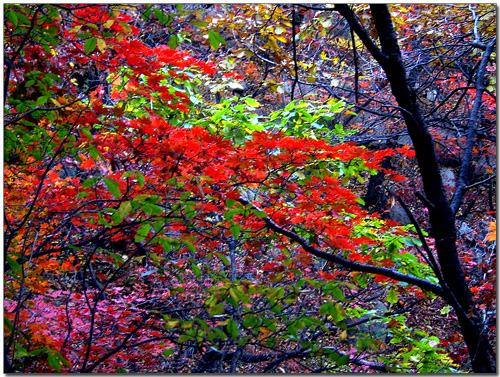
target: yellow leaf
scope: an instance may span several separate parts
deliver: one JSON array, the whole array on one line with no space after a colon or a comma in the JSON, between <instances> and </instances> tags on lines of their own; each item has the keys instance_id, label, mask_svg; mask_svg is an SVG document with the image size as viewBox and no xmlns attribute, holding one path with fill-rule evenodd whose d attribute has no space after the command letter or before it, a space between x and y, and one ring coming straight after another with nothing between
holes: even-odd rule
<instances>
[{"instance_id":1,"label":"yellow leaf","mask_svg":"<svg viewBox=\"0 0 500 377\"><path fill-rule=\"evenodd\" d=\"M345 341L343 340L347 339L347 334L348 336L347 330L343 330L340 334L339 336L339 340L341 341Z\"/></svg>"},{"instance_id":2,"label":"yellow leaf","mask_svg":"<svg viewBox=\"0 0 500 377\"><path fill-rule=\"evenodd\" d=\"M165 323L165 327L168 329L171 329L177 326L179 322L180 321L174 320L170 320Z\"/></svg>"},{"instance_id":3,"label":"yellow leaf","mask_svg":"<svg viewBox=\"0 0 500 377\"><path fill-rule=\"evenodd\" d=\"M287 43L287 38L284 36L279 35L275 35L274 38L284 43Z\"/></svg>"},{"instance_id":4,"label":"yellow leaf","mask_svg":"<svg viewBox=\"0 0 500 377\"><path fill-rule=\"evenodd\" d=\"M59 107L62 106L60 102L53 98L49 99L57 106Z\"/></svg>"},{"instance_id":5,"label":"yellow leaf","mask_svg":"<svg viewBox=\"0 0 500 377\"><path fill-rule=\"evenodd\" d=\"M115 20L114 19L110 19L106 21L103 24L103 28L108 28L112 26Z\"/></svg>"},{"instance_id":6,"label":"yellow leaf","mask_svg":"<svg viewBox=\"0 0 500 377\"><path fill-rule=\"evenodd\" d=\"M282 27L278 25L277 27L276 25L275 32L278 36L279 35L285 32L286 30Z\"/></svg>"},{"instance_id":7,"label":"yellow leaf","mask_svg":"<svg viewBox=\"0 0 500 377\"><path fill-rule=\"evenodd\" d=\"M104 39L98 38L97 41L97 46L101 53L104 53L106 49L106 43Z\"/></svg>"},{"instance_id":8,"label":"yellow leaf","mask_svg":"<svg viewBox=\"0 0 500 377\"><path fill-rule=\"evenodd\" d=\"M84 25L78 25L73 28L68 31L72 33L77 33L82 27Z\"/></svg>"}]
</instances>

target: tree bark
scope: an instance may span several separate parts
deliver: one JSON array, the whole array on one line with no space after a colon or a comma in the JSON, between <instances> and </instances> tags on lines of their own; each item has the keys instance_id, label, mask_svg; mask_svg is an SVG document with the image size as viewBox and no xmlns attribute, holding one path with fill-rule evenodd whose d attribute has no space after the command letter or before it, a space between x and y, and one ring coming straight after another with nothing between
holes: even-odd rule
<instances>
[{"instance_id":1,"label":"tree bark","mask_svg":"<svg viewBox=\"0 0 500 377\"><path fill-rule=\"evenodd\" d=\"M496 361L493 349L487 338L485 329L468 287L458 254L455 221L455 215L446 196L438 164L433 141L416 100L415 92L408 81L407 74L390 14L386 5L373 3L370 7L379 40L380 48L375 44L348 5L336 5L335 9L343 16L385 72L405 122L414 146L425 195L419 195L429 211L429 220L432 227L439 264L442 272L444 297L449 304L455 309L471 360L473 371L477 373L496 373Z\"/></svg>"}]
</instances>

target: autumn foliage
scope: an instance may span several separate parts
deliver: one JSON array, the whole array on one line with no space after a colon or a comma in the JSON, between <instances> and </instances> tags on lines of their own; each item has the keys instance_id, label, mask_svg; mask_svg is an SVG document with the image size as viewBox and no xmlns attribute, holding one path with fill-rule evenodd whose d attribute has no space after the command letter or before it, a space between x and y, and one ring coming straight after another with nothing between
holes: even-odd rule
<instances>
[{"instance_id":1,"label":"autumn foliage","mask_svg":"<svg viewBox=\"0 0 500 377\"><path fill-rule=\"evenodd\" d=\"M6 372L302 372L336 371L453 372L461 369L464 356L451 353L450 341L464 349L459 329L445 339L414 315L424 308L437 316L433 324L452 323L454 315L441 297L443 290L423 251L423 237L412 224L403 225L365 207L363 196L365 184L379 173L402 186L407 181L403 169L389 168L382 163L390 157L401 165L414 164L414 151L409 145L373 149L345 138L358 130L327 123L354 114L342 99L292 101L278 110L262 105L257 99L232 97L215 104L206 91L211 84L215 91L253 71L250 59L245 64L245 70L218 68L215 62L179 48L181 33L173 33L186 14L179 10L177 22L158 6L72 5L5 5L5 10L4 223L4 336ZM261 35L269 45L287 43L285 11L279 10L276 24ZM496 300L494 277L475 286L472 292L488 307ZM157 33L160 24L177 36L156 44L145 39L143 27ZM212 50L227 43L214 25L203 42ZM218 21L214 17L204 20L196 12L191 26L205 28ZM491 260L478 268L491 269ZM485 242L495 242L490 232Z\"/></svg>"}]
</instances>

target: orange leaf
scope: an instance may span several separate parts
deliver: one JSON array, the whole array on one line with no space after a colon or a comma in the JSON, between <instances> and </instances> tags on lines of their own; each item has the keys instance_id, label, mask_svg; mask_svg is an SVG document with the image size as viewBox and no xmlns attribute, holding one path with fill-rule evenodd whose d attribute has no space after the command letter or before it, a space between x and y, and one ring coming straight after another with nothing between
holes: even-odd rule
<instances>
[{"instance_id":1,"label":"orange leaf","mask_svg":"<svg viewBox=\"0 0 500 377\"><path fill-rule=\"evenodd\" d=\"M487 234L486 239L488 241L496 241L496 221L492 221L494 222L490 222L488 229L491 231Z\"/></svg>"},{"instance_id":2,"label":"orange leaf","mask_svg":"<svg viewBox=\"0 0 500 377\"><path fill-rule=\"evenodd\" d=\"M399 322L395 319L393 318L387 325L386 327L388 328L392 328L398 326L399 324Z\"/></svg>"}]
</instances>

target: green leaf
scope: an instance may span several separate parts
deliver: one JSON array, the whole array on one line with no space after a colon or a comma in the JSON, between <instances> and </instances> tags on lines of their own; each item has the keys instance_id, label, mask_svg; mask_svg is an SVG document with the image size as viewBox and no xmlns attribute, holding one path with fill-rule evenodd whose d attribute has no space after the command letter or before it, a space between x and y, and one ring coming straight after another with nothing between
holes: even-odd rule
<instances>
[{"instance_id":1,"label":"green leaf","mask_svg":"<svg viewBox=\"0 0 500 377\"><path fill-rule=\"evenodd\" d=\"M14 357L20 359L28 356L28 353L26 349L17 343L16 345L15 343Z\"/></svg>"},{"instance_id":2,"label":"green leaf","mask_svg":"<svg viewBox=\"0 0 500 377\"><path fill-rule=\"evenodd\" d=\"M235 290L234 288L230 288L229 291L229 293L231 297L234 301L236 304L234 305L237 305L237 303L239 300L238 295L237 295Z\"/></svg>"},{"instance_id":3,"label":"green leaf","mask_svg":"<svg viewBox=\"0 0 500 377\"><path fill-rule=\"evenodd\" d=\"M128 201L121 204L118 210L118 212L122 219L123 219L128 216L132 209L132 205L130 201Z\"/></svg>"},{"instance_id":4,"label":"green leaf","mask_svg":"<svg viewBox=\"0 0 500 377\"><path fill-rule=\"evenodd\" d=\"M100 158L102 158L102 156L97 148L95 147L91 144L89 144L89 152L93 159L96 161Z\"/></svg>"},{"instance_id":5,"label":"green leaf","mask_svg":"<svg viewBox=\"0 0 500 377\"><path fill-rule=\"evenodd\" d=\"M91 37L92 35L93 34L89 32L85 32L83 33L79 33L75 35L75 38L82 38L80 39Z\"/></svg>"},{"instance_id":6,"label":"green leaf","mask_svg":"<svg viewBox=\"0 0 500 377\"><path fill-rule=\"evenodd\" d=\"M18 19L16 15L16 12L10 11L9 11L5 13L7 17L11 22L11 24L15 27L16 27L18 23Z\"/></svg>"},{"instance_id":7,"label":"green leaf","mask_svg":"<svg viewBox=\"0 0 500 377\"><path fill-rule=\"evenodd\" d=\"M210 44L214 50L217 50L221 44L225 45L227 44L224 38L217 32L211 30L210 32L209 30L209 40Z\"/></svg>"},{"instance_id":8,"label":"green leaf","mask_svg":"<svg viewBox=\"0 0 500 377\"><path fill-rule=\"evenodd\" d=\"M39 355L39 354L48 352L48 348L44 347L45 348L40 348L29 352L28 356L34 356Z\"/></svg>"},{"instance_id":9,"label":"green leaf","mask_svg":"<svg viewBox=\"0 0 500 377\"><path fill-rule=\"evenodd\" d=\"M349 355L344 355L340 357L336 360L337 365L341 366L346 364L348 363L350 358Z\"/></svg>"},{"instance_id":10,"label":"green leaf","mask_svg":"<svg viewBox=\"0 0 500 377\"><path fill-rule=\"evenodd\" d=\"M327 302L320 307L320 315L330 315L334 321L338 322L341 321L346 318L345 310L344 309L339 303Z\"/></svg>"},{"instance_id":11,"label":"green leaf","mask_svg":"<svg viewBox=\"0 0 500 377\"><path fill-rule=\"evenodd\" d=\"M234 297L224 295L223 297L224 299L225 300L233 306L236 307L238 307L238 301L233 298Z\"/></svg>"},{"instance_id":12,"label":"green leaf","mask_svg":"<svg viewBox=\"0 0 500 377\"><path fill-rule=\"evenodd\" d=\"M212 316L219 315L223 313L225 308L225 305L222 301L221 303L214 305L213 306L208 308L208 311L211 317ZM214 331L216 330L215 328Z\"/></svg>"},{"instance_id":13,"label":"green leaf","mask_svg":"<svg viewBox=\"0 0 500 377\"><path fill-rule=\"evenodd\" d=\"M234 206L236 203L236 201L232 199L227 199L225 202L226 207L230 208Z\"/></svg>"},{"instance_id":14,"label":"green leaf","mask_svg":"<svg viewBox=\"0 0 500 377\"><path fill-rule=\"evenodd\" d=\"M70 363L58 352L52 351L57 359L58 359L60 363L66 365L64 366L70 367Z\"/></svg>"},{"instance_id":15,"label":"green leaf","mask_svg":"<svg viewBox=\"0 0 500 377\"><path fill-rule=\"evenodd\" d=\"M165 349L163 352L164 357L168 358L168 357L174 353L174 349L172 348L168 348L170 349Z\"/></svg>"},{"instance_id":16,"label":"green leaf","mask_svg":"<svg viewBox=\"0 0 500 377\"><path fill-rule=\"evenodd\" d=\"M47 103L49 97L47 96L42 96L38 98L36 102L38 106L40 106L46 103Z\"/></svg>"},{"instance_id":17,"label":"green leaf","mask_svg":"<svg viewBox=\"0 0 500 377\"><path fill-rule=\"evenodd\" d=\"M188 199L192 194L192 192L191 191L187 191L182 194L181 193L180 200L183 201L184 201Z\"/></svg>"},{"instance_id":18,"label":"green leaf","mask_svg":"<svg viewBox=\"0 0 500 377\"><path fill-rule=\"evenodd\" d=\"M158 19L161 22L166 25L170 24L172 20L172 18L161 10L157 8L156 8L153 10L155 15Z\"/></svg>"},{"instance_id":19,"label":"green leaf","mask_svg":"<svg viewBox=\"0 0 500 377\"><path fill-rule=\"evenodd\" d=\"M84 53L88 55L94 51L96 47L96 42L97 42L95 37L92 37L85 42L84 47Z\"/></svg>"},{"instance_id":20,"label":"green leaf","mask_svg":"<svg viewBox=\"0 0 500 377\"><path fill-rule=\"evenodd\" d=\"M260 326L261 322L261 321L258 317L254 316L249 316L251 317L245 317L244 321L243 322L243 327L247 328L254 328Z\"/></svg>"},{"instance_id":21,"label":"green leaf","mask_svg":"<svg viewBox=\"0 0 500 377\"><path fill-rule=\"evenodd\" d=\"M162 208L154 204L150 203L145 203L142 205L143 211L147 214L152 214L159 215L163 214L163 212Z\"/></svg>"},{"instance_id":22,"label":"green leaf","mask_svg":"<svg viewBox=\"0 0 500 377\"><path fill-rule=\"evenodd\" d=\"M230 227L230 231L235 239L238 239L241 233L240 229L238 224L235 224Z\"/></svg>"},{"instance_id":23,"label":"green leaf","mask_svg":"<svg viewBox=\"0 0 500 377\"><path fill-rule=\"evenodd\" d=\"M452 306L447 305L445 306L441 309L440 314L445 315L449 314L452 308L450 307Z\"/></svg>"},{"instance_id":24,"label":"green leaf","mask_svg":"<svg viewBox=\"0 0 500 377\"><path fill-rule=\"evenodd\" d=\"M4 324L11 332L13 329L13 325L11 321L6 317L4 317Z\"/></svg>"},{"instance_id":25,"label":"green leaf","mask_svg":"<svg viewBox=\"0 0 500 377\"><path fill-rule=\"evenodd\" d=\"M342 290L338 287L334 287L331 292L336 299L340 301L344 301L344 296Z\"/></svg>"},{"instance_id":26,"label":"green leaf","mask_svg":"<svg viewBox=\"0 0 500 377\"><path fill-rule=\"evenodd\" d=\"M93 140L93 137L90 131L86 128L81 128L80 130L89 140Z\"/></svg>"},{"instance_id":27,"label":"green leaf","mask_svg":"<svg viewBox=\"0 0 500 377\"><path fill-rule=\"evenodd\" d=\"M138 182L140 187L143 188L145 184L145 178L143 174L141 172L137 171L137 176L136 174L137 180Z\"/></svg>"},{"instance_id":28,"label":"green leaf","mask_svg":"<svg viewBox=\"0 0 500 377\"><path fill-rule=\"evenodd\" d=\"M113 196L118 199L119 198L121 197L121 193L119 189L119 183L110 178L105 178L103 179L106 186Z\"/></svg>"},{"instance_id":29,"label":"green leaf","mask_svg":"<svg viewBox=\"0 0 500 377\"><path fill-rule=\"evenodd\" d=\"M20 264L14 259L10 257L6 257L7 262L12 270L16 272L19 276L22 276L23 274L23 270Z\"/></svg>"},{"instance_id":30,"label":"green leaf","mask_svg":"<svg viewBox=\"0 0 500 377\"><path fill-rule=\"evenodd\" d=\"M197 278L200 278L201 276L201 269L194 263L191 264L191 269L193 273L194 273Z\"/></svg>"},{"instance_id":31,"label":"green leaf","mask_svg":"<svg viewBox=\"0 0 500 377\"><path fill-rule=\"evenodd\" d=\"M176 49L177 48L179 43L179 39L178 39L177 35L173 34L174 35L171 35L168 42L168 46L172 49Z\"/></svg>"},{"instance_id":32,"label":"green leaf","mask_svg":"<svg viewBox=\"0 0 500 377\"><path fill-rule=\"evenodd\" d=\"M152 11L151 7L149 7L143 12L142 17L144 21L147 21L149 19Z\"/></svg>"},{"instance_id":33,"label":"green leaf","mask_svg":"<svg viewBox=\"0 0 500 377\"><path fill-rule=\"evenodd\" d=\"M97 25L89 23L88 23L83 26L85 26L96 31L100 30L99 29L99 27Z\"/></svg>"},{"instance_id":34,"label":"green leaf","mask_svg":"<svg viewBox=\"0 0 500 377\"><path fill-rule=\"evenodd\" d=\"M232 338L236 340L237 339L239 335L239 331L237 323L232 319L231 319L227 325L227 329Z\"/></svg>"},{"instance_id":35,"label":"green leaf","mask_svg":"<svg viewBox=\"0 0 500 377\"><path fill-rule=\"evenodd\" d=\"M239 144L243 144L246 140L246 134L240 129L235 129L233 133L233 137L235 142Z\"/></svg>"},{"instance_id":36,"label":"green leaf","mask_svg":"<svg viewBox=\"0 0 500 377\"><path fill-rule=\"evenodd\" d=\"M391 304L394 304L398 302L398 295L392 287L387 295L387 302Z\"/></svg>"},{"instance_id":37,"label":"green leaf","mask_svg":"<svg viewBox=\"0 0 500 377\"><path fill-rule=\"evenodd\" d=\"M223 254L219 253L217 253L217 255L221 260L224 264L226 266L230 266L230 262L227 257Z\"/></svg>"},{"instance_id":38,"label":"green leaf","mask_svg":"<svg viewBox=\"0 0 500 377\"><path fill-rule=\"evenodd\" d=\"M252 209L252 211L257 217L262 218L267 218L267 214L266 212L254 209Z\"/></svg>"},{"instance_id":39,"label":"green leaf","mask_svg":"<svg viewBox=\"0 0 500 377\"><path fill-rule=\"evenodd\" d=\"M238 287L234 289L232 288L231 287L230 292L232 290L239 300L243 302L243 303L250 304L251 302L251 300L248 295L243 292L241 291L243 290L239 290Z\"/></svg>"},{"instance_id":40,"label":"green leaf","mask_svg":"<svg viewBox=\"0 0 500 377\"><path fill-rule=\"evenodd\" d=\"M136 196L132 199L134 202L141 203L150 202L153 196L154 195L146 194L140 194Z\"/></svg>"},{"instance_id":41,"label":"green leaf","mask_svg":"<svg viewBox=\"0 0 500 377\"><path fill-rule=\"evenodd\" d=\"M137 172L133 170L132 171L128 171L123 173L121 177L122 179L131 177L133 175Z\"/></svg>"},{"instance_id":42,"label":"green leaf","mask_svg":"<svg viewBox=\"0 0 500 377\"><path fill-rule=\"evenodd\" d=\"M189 21L192 25L198 26L204 28L208 26L204 21L196 19Z\"/></svg>"},{"instance_id":43,"label":"green leaf","mask_svg":"<svg viewBox=\"0 0 500 377\"><path fill-rule=\"evenodd\" d=\"M122 26L122 27L127 34L128 34L132 32L132 28L131 27L127 22L121 21L117 21L120 26Z\"/></svg>"},{"instance_id":44,"label":"green leaf","mask_svg":"<svg viewBox=\"0 0 500 377\"><path fill-rule=\"evenodd\" d=\"M229 210L225 212L224 217L226 220L230 220L233 219L234 215L243 213L244 212L242 209L238 208L234 208L234 209Z\"/></svg>"},{"instance_id":45,"label":"green leaf","mask_svg":"<svg viewBox=\"0 0 500 377\"><path fill-rule=\"evenodd\" d=\"M16 13L16 16L18 20L21 24L29 25L31 23L29 19L21 13Z\"/></svg>"},{"instance_id":46,"label":"green leaf","mask_svg":"<svg viewBox=\"0 0 500 377\"><path fill-rule=\"evenodd\" d=\"M135 242L140 242L144 240L145 240L149 233L151 227L150 223L144 223L146 224L142 224L138 229L135 236Z\"/></svg>"},{"instance_id":47,"label":"green leaf","mask_svg":"<svg viewBox=\"0 0 500 377\"><path fill-rule=\"evenodd\" d=\"M422 246L422 242L418 239L410 236L406 237L404 237L403 242L408 246L413 246L420 247Z\"/></svg>"},{"instance_id":48,"label":"green leaf","mask_svg":"<svg viewBox=\"0 0 500 377\"><path fill-rule=\"evenodd\" d=\"M47 354L48 358L48 362L50 366L54 368L57 373L59 373L61 368L61 364L60 362L52 352L51 352Z\"/></svg>"},{"instance_id":49,"label":"green leaf","mask_svg":"<svg viewBox=\"0 0 500 377\"><path fill-rule=\"evenodd\" d=\"M328 302L322 305L321 306L319 310L319 314L323 316L324 315L326 315L331 312L330 311L333 304L332 302Z\"/></svg>"},{"instance_id":50,"label":"green leaf","mask_svg":"<svg viewBox=\"0 0 500 377\"><path fill-rule=\"evenodd\" d=\"M196 215L195 208L190 205L186 205L185 208L185 212L186 218L190 220L194 218Z\"/></svg>"},{"instance_id":51,"label":"green leaf","mask_svg":"<svg viewBox=\"0 0 500 377\"><path fill-rule=\"evenodd\" d=\"M157 242L162 246L166 253L170 253L171 249L171 245L168 241L167 239L163 238L157 238Z\"/></svg>"},{"instance_id":52,"label":"green leaf","mask_svg":"<svg viewBox=\"0 0 500 377\"><path fill-rule=\"evenodd\" d=\"M186 240L181 240L181 242L185 244L185 245L191 252L196 253L197 251L195 246L190 242Z\"/></svg>"},{"instance_id":53,"label":"green leaf","mask_svg":"<svg viewBox=\"0 0 500 377\"><path fill-rule=\"evenodd\" d=\"M111 217L111 220L113 224L117 225L122 223L124 219L117 210Z\"/></svg>"},{"instance_id":54,"label":"green leaf","mask_svg":"<svg viewBox=\"0 0 500 377\"><path fill-rule=\"evenodd\" d=\"M110 252L109 255L114 259L115 263L115 267L117 268L124 263L125 263L125 261L121 256Z\"/></svg>"}]
</instances>

